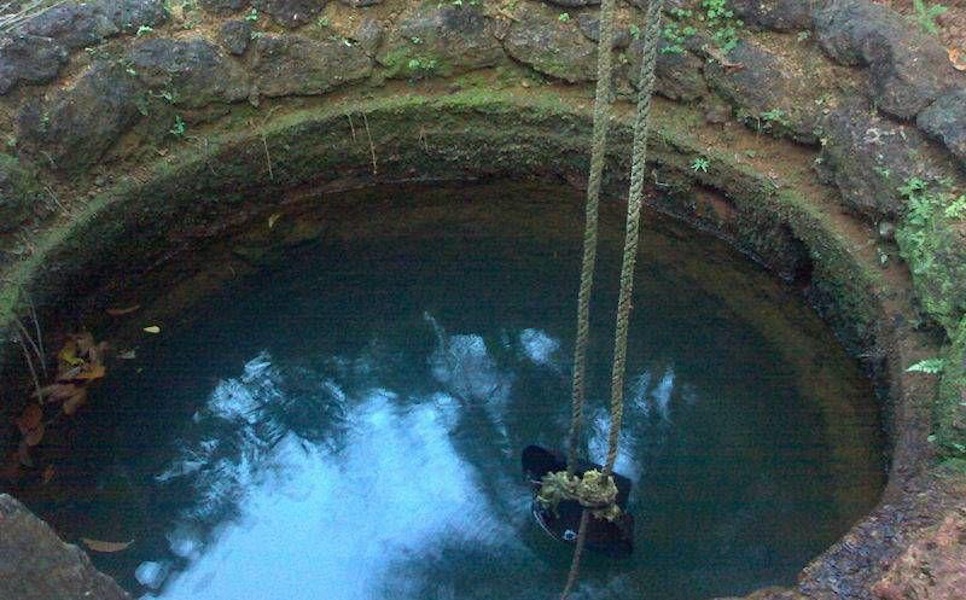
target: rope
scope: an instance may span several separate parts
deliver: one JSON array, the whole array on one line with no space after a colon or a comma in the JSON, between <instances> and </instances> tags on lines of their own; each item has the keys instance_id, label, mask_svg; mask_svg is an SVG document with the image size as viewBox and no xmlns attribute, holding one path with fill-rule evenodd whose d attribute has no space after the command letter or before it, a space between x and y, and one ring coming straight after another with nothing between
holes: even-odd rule
<instances>
[{"instance_id":1,"label":"rope","mask_svg":"<svg viewBox=\"0 0 966 600\"><path fill-rule=\"evenodd\" d=\"M624 246L615 331L615 341L611 383L611 420L608 438L608 454L602 475L605 480L612 482L613 467L616 460L623 415L623 393L626 364L627 339L634 273L640 234L640 218L650 112L654 85L660 20L663 0L651 0L648 5L645 25L637 111L634 127L632 163ZM581 283L578 299L578 327L574 362L573 407L567 475L572 478L576 460L576 450L583 410L585 358L589 317L589 297L596 251L597 219L601 173L603 166L610 99L610 79L614 0L603 0L601 7L601 35L598 47L598 77L595 96L594 127L590 178L588 184L587 213ZM561 600L566 600L576 582L592 509L582 503L583 509L572 562Z\"/></svg>"},{"instance_id":2,"label":"rope","mask_svg":"<svg viewBox=\"0 0 966 600\"><path fill-rule=\"evenodd\" d=\"M569 436L567 474L573 477L577 459L577 451L582 423L585 391L586 354L589 338L589 308L597 250L599 197L606 150L606 139L610 120L612 56L611 50L614 33L614 16L616 0L602 0L600 11L600 35L597 57L597 76L593 117L592 150L585 213L585 227L582 266L578 296L577 327L574 354L574 368L572 384L572 418Z\"/></svg>"}]
</instances>

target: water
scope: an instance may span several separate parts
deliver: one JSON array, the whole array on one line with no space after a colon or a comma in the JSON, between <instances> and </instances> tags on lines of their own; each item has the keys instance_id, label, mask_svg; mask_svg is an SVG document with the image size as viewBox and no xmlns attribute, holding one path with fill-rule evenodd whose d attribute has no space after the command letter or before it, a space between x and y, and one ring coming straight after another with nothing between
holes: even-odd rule
<instances>
[{"instance_id":1,"label":"water","mask_svg":"<svg viewBox=\"0 0 966 600\"><path fill-rule=\"evenodd\" d=\"M519 451L530 443L562 448L569 423L569 378L580 242L580 196L565 189L480 186L366 192L367 209L345 217L356 196L319 203L308 212L283 216L292 228L322 232L290 247L271 247L266 265L165 322L161 335L138 338L138 360L116 365L79 419L75 468L97 483L58 514L69 536L135 541L126 551L94 555L95 563L143 598L544 599L557 597L566 577L570 550L546 537L529 517L529 491L520 474ZM637 518L635 555L625 561L586 556L576 598L650 598L671 600L742 594L764 585L793 583L796 572L872 507L882 486L881 449L871 388L796 295L714 241L667 224L646 232L631 323L625 416L617 469L635 482L630 508ZM593 316L585 449L598 462L606 452L609 365L620 215L607 208ZM213 250L212 265L231 260Z\"/></svg>"}]
</instances>

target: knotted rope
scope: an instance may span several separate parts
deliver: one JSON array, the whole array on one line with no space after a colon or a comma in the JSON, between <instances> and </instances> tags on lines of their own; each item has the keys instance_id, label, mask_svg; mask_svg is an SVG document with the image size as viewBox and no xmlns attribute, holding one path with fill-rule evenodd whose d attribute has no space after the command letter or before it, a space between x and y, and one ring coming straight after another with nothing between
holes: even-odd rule
<instances>
[{"instance_id":1,"label":"knotted rope","mask_svg":"<svg viewBox=\"0 0 966 600\"><path fill-rule=\"evenodd\" d=\"M614 486L615 493L609 502L616 509L616 489L612 476L623 418L623 394L626 365L627 338L637 252L640 234L640 219L650 112L655 79L655 70L663 0L652 0L648 5L644 33L637 113L634 125L633 153L623 256L615 331L615 342L611 382L611 420L608 438L608 455L602 472L594 476ZM614 26L613 17L615 0L602 0L600 15L600 39L598 45L598 73L595 98L591 166L588 184L583 260L578 301L577 333L574 357L574 376L572 388L572 417L567 472L549 475L553 482L546 492L548 497L558 494L558 488L580 488L582 483L573 484L580 428L583 420L584 382L587 343L589 336L589 302L596 256L599 196L610 114L611 94L610 88L611 54ZM571 566L561 600L566 599L576 581L591 513L607 509L585 505L599 492L592 490L582 502L578 494L573 496L584 505ZM546 493L543 486L539 495Z\"/></svg>"}]
</instances>

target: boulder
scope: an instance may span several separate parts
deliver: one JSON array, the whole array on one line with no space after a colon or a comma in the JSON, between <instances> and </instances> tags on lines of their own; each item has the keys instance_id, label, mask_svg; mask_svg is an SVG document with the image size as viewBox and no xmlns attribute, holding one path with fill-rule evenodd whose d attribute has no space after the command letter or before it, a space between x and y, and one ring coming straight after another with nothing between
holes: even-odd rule
<instances>
[{"instance_id":1,"label":"boulder","mask_svg":"<svg viewBox=\"0 0 966 600\"><path fill-rule=\"evenodd\" d=\"M249 6L250 0L200 0L199 5L205 10L212 13L224 15L237 12Z\"/></svg>"},{"instance_id":2,"label":"boulder","mask_svg":"<svg viewBox=\"0 0 966 600\"><path fill-rule=\"evenodd\" d=\"M740 18L747 26L758 29L787 32L811 29L812 19L809 3L798 0L730 0L730 5L736 17Z\"/></svg>"},{"instance_id":3,"label":"boulder","mask_svg":"<svg viewBox=\"0 0 966 600\"><path fill-rule=\"evenodd\" d=\"M930 159L930 143L916 128L884 118L865 102L856 99L830 111L822 119L819 125L822 148L819 173L839 188L844 206L854 213L865 217L872 222L895 219L902 212L903 200L896 189L912 176L928 181L939 179L942 172Z\"/></svg>"},{"instance_id":4,"label":"boulder","mask_svg":"<svg viewBox=\"0 0 966 600\"><path fill-rule=\"evenodd\" d=\"M250 44L252 32L252 26L250 22L243 20L225 21L218 30L218 42L231 54L237 56L243 54Z\"/></svg>"},{"instance_id":5,"label":"boulder","mask_svg":"<svg viewBox=\"0 0 966 600\"><path fill-rule=\"evenodd\" d=\"M861 0L825 0L814 13L815 25L818 41L831 58L845 65L869 65L869 97L878 108L891 115L904 119L914 118L919 112L963 78L951 65L944 49L935 38L913 28L898 15L886 7Z\"/></svg>"},{"instance_id":6,"label":"boulder","mask_svg":"<svg viewBox=\"0 0 966 600\"><path fill-rule=\"evenodd\" d=\"M571 83L596 81L596 44L584 36L576 26L561 21L555 13L526 6L517 13L518 20L513 23L504 40L504 48L511 57L541 73Z\"/></svg>"},{"instance_id":7,"label":"boulder","mask_svg":"<svg viewBox=\"0 0 966 600\"><path fill-rule=\"evenodd\" d=\"M940 141L959 161L962 166L966 169L966 87L961 87L942 96L927 108L918 114L917 121L918 127L928 135Z\"/></svg>"},{"instance_id":8,"label":"boulder","mask_svg":"<svg viewBox=\"0 0 966 600\"><path fill-rule=\"evenodd\" d=\"M19 138L27 148L44 153L44 158L56 169L70 173L80 171L97 163L122 134L130 128L139 118L138 102L143 93L135 77L118 63L96 63L79 77L75 85L56 94L51 101L40 104L24 104L19 115Z\"/></svg>"},{"instance_id":9,"label":"boulder","mask_svg":"<svg viewBox=\"0 0 966 600\"><path fill-rule=\"evenodd\" d=\"M25 33L16 33L10 37L0 38L0 95L4 95L20 82L35 84L48 83L56 78L61 68L68 61L68 54L65 48L54 39Z\"/></svg>"},{"instance_id":10,"label":"boulder","mask_svg":"<svg viewBox=\"0 0 966 600\"><path fill-rule=\"evenodd\" d=\"M64 543L47 524L37 518L17 500L7 494L0 494L0 597L19 600L129 600L130 596L109 577L97 571L86 554L76 546Z\"/></svg>"},{"instance_id":11,"label":"boulder","mask_svg":"<svg viewBox=\"0 0 966 600\"><path fill-rule=\"evenodd\" d=\"M195 108L218 102L229 103L248 98L251 88L247 74L241 66L226 56L213 44L202 38L183 39L157 38L144 40L134 43L128 53L128 58L139 79L149 88L169 92L172 104Z\"/></svg>"},{"instance_id":12,"label":"boulder","mask_svg":"<svg viewBox=\"0 0 966 600\"><path fill-rule=\"evenodd\" d=\"M21 29L33 35L51 38L70 49L75 49L96 44L119 32L119 27L114 23L102 4L83 4L64 3L56 6L27 21Z\"/></svg>"},{"instance_id":13,"label":"boulder","mask_svg":"<svg viewBox=\"0 0 966 600\"><path fill-rule=\"evenodd\" d=\"M256 0L252 3L258 10L270 15L279 24L287 28L296 28L312 22L315 18L324 8L327 0Z\"/></svg>"},{"instance_id":14,"label":"boulder","mask_svg":"<svg viewBox=\"0 0 966 600\"><path fill-rule=\"evenodd\" d=\"M447 75L495 65L505 58L503 50L495 35L495 23L485 17L480 7L467 5L459 6L448 4L438 5L430 3L418 7L410 15L403 17L396 28L390 32L377 57L379 63L390 68L393 75L401 73L413 75L410 63L434 74Z\"/></svg>"},{"instance_id":15,"label":"boulder","mask_svg":"<svg viewBox=\"0 0 966 600\"><path fill-rule=\"evenodd\" d=\"M341 40L335 39L321 41L294 34L260 36L254 43L251 67L257 92L265 96L314 95L323 93L342 85L368 77L372 69L372 61L360 45L347 44Z\"/></svg>"},{"instance_id":16,"label":"boulder","mask_svg":"<svg viewBox=\"0 0 966 600\"><path fill-rule=\"evenodd\" d=\"M95 4L97 10L106 15L118 30L130 33L135 33L142 27L156 27L167 22L168 14L165 8L165 0L101 0Z\"/></svg>"},{"instance_id":17,"label":"boulder","mask_svg":"<svg viewBox=\"0 0 966 600\"><path fill-rule=\"evenodd\" d=\"M728 56L728 61L741 66L724 65L718 60L709 61L704 70L709 85L731 104L740 118L752 128L778 135L784 135L805 143L815 143L817 139L815 133L821 113L816 102L821 89L805 75L789 72L781 60L766 50L748 42L740 42Z\"/></svg>"},{"instance_id":18,"label":"boulder","mask_svg":"<svg viewBox=\"0 0 966 600\"><path fill-rule=\"evenodd\" d=\"M655 66L655 93L669 99L687 102L698 100L708 94L708 87L704 77L705 61L690 52L675 53L663 51L668 46L666 40L660 39L658 45L658 54ZM643 53L643 41L635 38L626 52L628 63L627 75L632 86L638 87Z\"/></svg>"}]
</instances>

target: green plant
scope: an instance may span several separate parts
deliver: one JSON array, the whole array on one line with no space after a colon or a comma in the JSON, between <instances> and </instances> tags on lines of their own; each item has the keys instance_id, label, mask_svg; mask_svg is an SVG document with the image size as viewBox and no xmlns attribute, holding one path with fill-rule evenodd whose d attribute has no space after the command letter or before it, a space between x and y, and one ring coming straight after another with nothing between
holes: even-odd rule
<instances>
[{"instance_id":1,"label":"green plant","mask_svg":"<svg viewBox=\"0 0 966 600\"><path fill-rule=\"evenodd\" d=\"M925 359L917 362L907 368L905 372L918 372L928 374L941 374L945 365L945 361L943 358L935 357L933 358Z\"/></svg>"},{"instance_id":2,"label":"green plant","mask_svg":"<svg viewBox=\"0 0 966 600\"><path fill-rule=\"evenodd\" d=\"M695 157L690 164L691 170L695 172L707 172L710 165L710 160L704 157Z\"/></svg>"},{"instance_id":3,"label":"green plant","mask_svg":"<svg viewBox=\"0 0 966 600\"><path fill-rule=\"evenodd\" d=\"M642 32L640 28L637 24L631 24L629 27L629 33L633 39L640 39Z\"/></svg>"},{"instance_id":4,"label":"green plant","mask_svg":"<svg viewBox=\"0 0 966 600\"><path fill-rule=\"evenodd\" d=\"M906 178L896 191L905 199L904 215L895 234L903 257L909 265L915 286L923 306L929 315L950 331L966 313L966 251L961 242L962 221L966 214L966 194L955 195L948 181L930 182L917 176Z\"/></svg>"},{"instance_id":5,"label":"green plant","mask_svg":"<svg viewBox=\"0 0 966 600\"><path fill-rule=\"evenodd\" d=\"M922 29L928 33L934 35L939 34L939 28L935 21L937 17L947 12L948 8L941 4L937 4L930 6L926 4L925 0L913 0L913 6L916 13L915 19Z\"/></svg>"},{"instance_id":6,"label":"green plant","mask_svg":"<svg viewBox=\"0 0 966 600\"><path fill-rule=\"evenodd\" d=\"M187 126L181 115L177 115L174 124L168 132L176 137L180 138L184 136L187 130Z\"/></svg>"},{"instance_id":7,"label":"green plant","mask_svg":"<svg viewBox=\"0 0 966 600\"><path fill-rule=\"evenodd\" d=\"M693 25L686 23L694 16L691 10L680 8L673 8L667 11L668 18L661 30L661 35L665 42L660 51L665 54L682 54L684 51L684 45L688 39L697 33L697 29Z\"/></svg>"},{"instance_id":8,"label":"green plant","mask_svg":"<svg viewBox=\"0 0 966 600\"><path fill-rule=\"evenodd\" d=\"M259 19L259 14L257 8L252 7L249 12L245 15L244 19L249 22L255 22Z\"/></svg>"},{"instance_id":9,"label":"green plant","mask_svg":"<svg viewBox=\"0 0 966 600\"><path fill-rule=\"evenodd\" d=\"M411 74L418 76L426 75L436 72L439 66L438 63L435 59L417 58L419 57L408 60L407 67Z\"/></svg>"},{"instance_id":10,"label":"green plant","mask_svg":"<svg viewBox=\"0 0 966 600\"><path fill-rule=\"evenodd\" d=\"M140 25L136 32L136 36L140 36L148 34L154 31L152 27L145 25Z\"/></svg>"},{"instance_id":11,"label":"green plant","mask_svg":"<svg viewBox=\"0 0 966 600\"><path fill-rule=\"evenodd\" d=\"M809 40L811 36L811 32L807 30L803 30L798 33L796 37L797 41L801 43Z\"/></svg>"},{"instance_id":12,"label":"green plant","mask_svg":"<svg viewBox=\"0 0 966 600\"><path fill-rule=\"evenodd\" d=\"M570 21L571 17L570 17L569 13L565 12L558 14L558 20L562 23L566 23Z\"/></svg>"},{"instance_id":13,"label":"green plant","mask_svg":"<svg viewBox=\"0 0 966 600\"><path fill-rule=\"evenodd\" d=\"M708 29L712 39L721 51L726 54L736 47L739 41L738 30L744 25L740 19L735 18L734 13L728 5L728 0L702 0L701 5L705 12L698 17L707 23Z\"/></svg>"}]
</instances>

